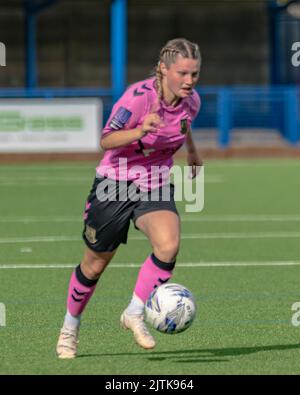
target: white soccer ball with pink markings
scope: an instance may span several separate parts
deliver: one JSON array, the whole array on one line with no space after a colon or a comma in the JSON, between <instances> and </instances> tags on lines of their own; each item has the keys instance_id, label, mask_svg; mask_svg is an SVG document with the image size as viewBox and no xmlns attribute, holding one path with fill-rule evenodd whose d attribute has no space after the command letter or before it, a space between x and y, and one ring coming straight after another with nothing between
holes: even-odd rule
<instances>
[{"instance_id":1,"label":"white soccer ball with pink markings","mask_svg":"<svg viewBox=\"0 0 300 395\"><path fill-rule=\"evenodd\" d=\"M181 284L169 283L160 286L153 291L147 301L145 307L145 311L146 321L154 328L160 332L169 334L173 334L185 331L185 330L191 326L196 314L196 305L195 300L190 290L189 290Z\"/></svg>"}]
</instances>

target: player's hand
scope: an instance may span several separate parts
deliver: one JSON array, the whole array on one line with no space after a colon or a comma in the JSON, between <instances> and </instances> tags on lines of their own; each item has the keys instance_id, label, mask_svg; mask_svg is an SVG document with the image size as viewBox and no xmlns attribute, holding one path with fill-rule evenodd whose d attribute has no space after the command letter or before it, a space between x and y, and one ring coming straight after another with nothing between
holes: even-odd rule
<instances>
[{"instance_id":1,"label":"player's hand","mask_svg":"<svg viewBox=\"0 0 300 395\"><path fill-rule=\"evenodd\" d=\"M192 150L194 151L188 152L187 157L187 163L191 168L191 172L189 176L190 179L192 179L196 177L199 173L201 169L201 166L203 166L203 162L201 158L199 156L196 150Z\"/></svg>"},{"instance_id":2,"label":"player's hand","mask_svg":"<svg viewBox=\"0 0 300 395\"><path fill-rule=\"evenodd\" d=\"M141 127L142 135L143 136L150 132L151 132L155 133L159 127L163 127L164 125L160 116L156 113L151 113L146 116Z\"/></svg>"}]
</instances>

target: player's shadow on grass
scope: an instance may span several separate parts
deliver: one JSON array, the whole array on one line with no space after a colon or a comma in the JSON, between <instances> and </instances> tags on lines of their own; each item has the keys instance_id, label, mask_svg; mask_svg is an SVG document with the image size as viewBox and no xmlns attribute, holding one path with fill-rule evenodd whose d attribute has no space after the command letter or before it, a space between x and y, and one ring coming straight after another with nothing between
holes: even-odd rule
<instances>
[{"instance_id":1,"label":"player's shadow on grass","mask_svg":"<svg viewBox=\"0 0 300 395\"><path fill-rule=\"evenodd\" d=\"M241 347L219 348L185 350L167 351L142 351L138 353L123 353L91 354L87 354L79 355L78 358L93 357L102 357L109 356L107 357L134 356L147 356L147 359L154 362L157 361L173 360L178 363L197 363L226 362L230 360L225 357L231 357L247 355L261 352L276 351L285 351L295 349L300 349L300 343L298 344L275 345L251 347Z\"/></svg>"},{"instance_id":2,"label":"player's shadow on grass","mask_svg":"<svg viewBox=\"0 0 300 395\"><path fill-rule=\"evenodd\" d=\"M184 355L176 355L176 359L175 362L180 363L198 363L219 362L225 362L231 360L225 357L230 357L243 356L247 355L261 352L276 351L284 351L294 349L300 349L300 344L290 344L288 345L272 345L268 346L246 347L234 347L226 348L210 349L188 350L183 350L179 353Z\"/></svg>"}]
</instances>

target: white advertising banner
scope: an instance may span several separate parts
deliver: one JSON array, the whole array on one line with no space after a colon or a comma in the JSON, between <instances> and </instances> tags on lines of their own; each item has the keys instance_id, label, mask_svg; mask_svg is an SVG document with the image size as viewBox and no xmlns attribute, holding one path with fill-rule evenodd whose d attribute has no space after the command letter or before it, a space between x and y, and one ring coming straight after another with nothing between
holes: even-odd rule
<instances>
[{"instance_id":1,"label":"white advertising banner","mask_svg":"<svg viewBox=\"0 0 300 395\"><path fill-rule=\"evenodd\" d=\"M27 152L98 152L100 149L100 140L103 118L103 107L101 99L95 98L66 98L62 99L0 99L0 152L10 153Z\"/></svg>"}]
</instances>

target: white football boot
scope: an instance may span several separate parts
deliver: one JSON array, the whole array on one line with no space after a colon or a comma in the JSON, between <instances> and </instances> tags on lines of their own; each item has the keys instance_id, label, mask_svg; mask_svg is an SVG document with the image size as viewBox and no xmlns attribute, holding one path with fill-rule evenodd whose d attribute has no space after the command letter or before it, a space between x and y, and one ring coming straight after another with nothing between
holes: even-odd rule
<instances>
[{"instance_id":1,"label":"white football boot","mask_svg":"<svg viewBox=\"0 0 300 395\"><path fill-rule=\"evenodd\" d=\"M63 327L60 332L60 333L56 349L57 354L58 358L64 359L68 359L75 358L77 354L77 346L79 342L78 338L79 332L79 328L75 329L71 329L66 327Z\"/></svg>"},{"instance_id":2,"label":"white football boot","mask_svg":"<svg viewBox=\"0 0 300 395\"><path fill-rule=\"evenodd\" d=\"M129 315L125 310L122 314L120 319L121 327L124 329L128 329L132 330L136 343L140 346L145 349L150 349L154 348L156 344L154 339L148 330L144 321L144 315Z\"/></svg>"}]
</instances>

